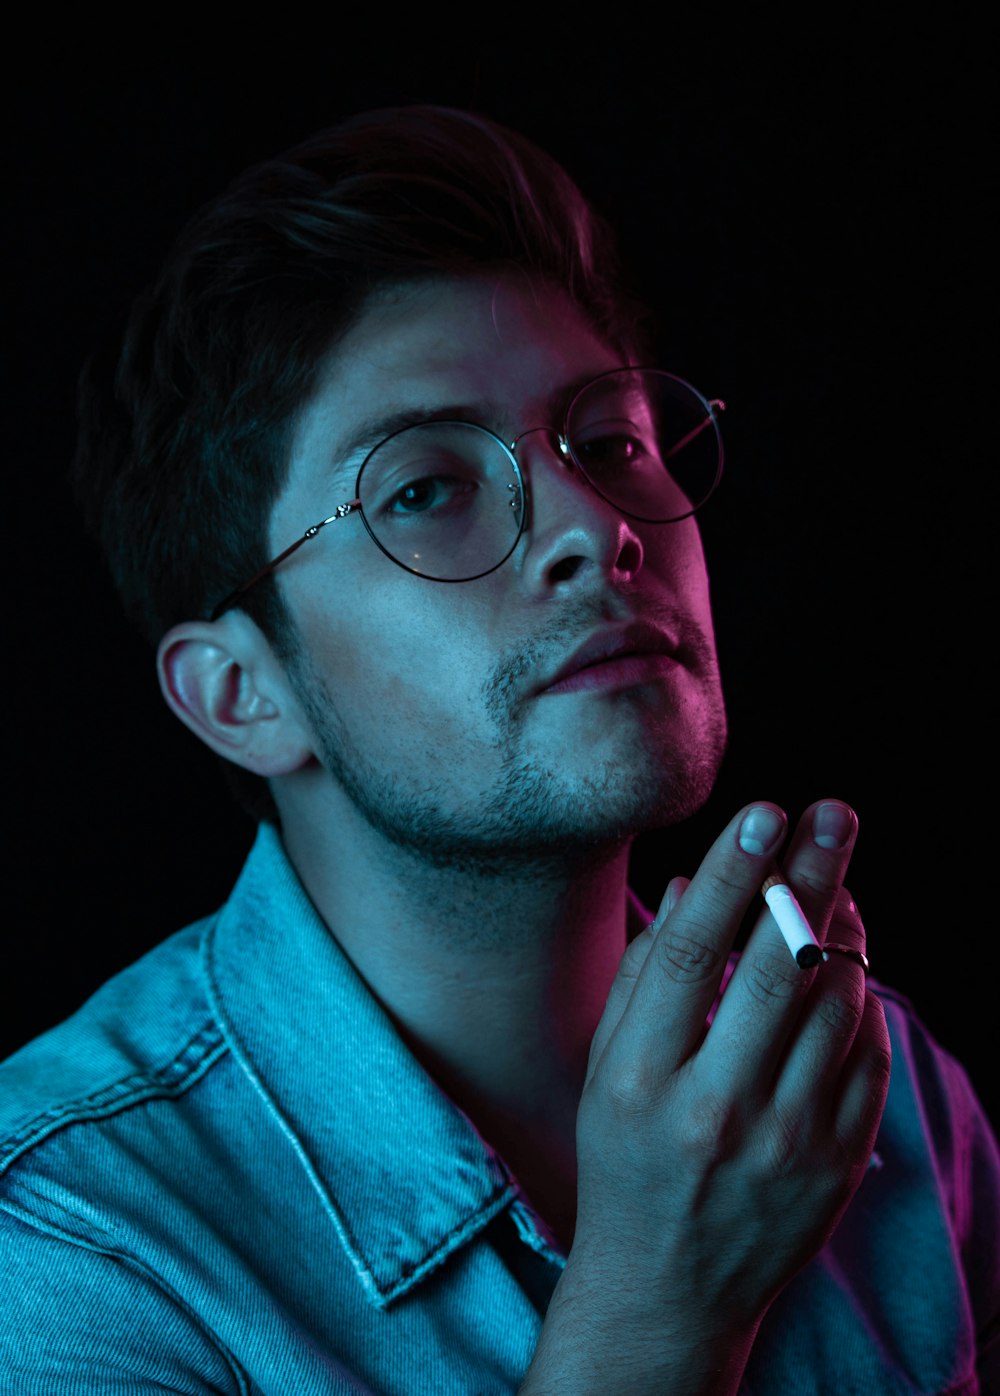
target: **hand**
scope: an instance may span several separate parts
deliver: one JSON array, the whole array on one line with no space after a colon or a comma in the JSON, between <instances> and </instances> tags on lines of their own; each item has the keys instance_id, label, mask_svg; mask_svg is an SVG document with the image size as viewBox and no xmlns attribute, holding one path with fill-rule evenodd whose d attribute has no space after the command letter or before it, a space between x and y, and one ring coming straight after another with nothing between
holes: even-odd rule
<instances>
[{"instance_id":1,"label":"hand","mask_svg":"<svg viewBox=\"0 0 1000 1396\"><path fill-rule=\"evenodd\" d=\"M862 967L837 953L811 971L798 968L764 904L709 1029L704 1029L736 935L776 856L786 818L774 805L754 804L740 812L711 849L692 881L672 881L652 927L637 938L624 956L593 1042L578 1118L578 1208L575 1242L553 1303L604 1320L618 1353L634 1345L638 1371L660 1373L648 1385L620 1384L620 1390L735 1391L760 1319L777 1293L826 1242L863 1176L885 1102L891 1052L881 1005L866 988ZM856 834L856 819L847 806L828 800L807 810L782 858L781 867L818 937L865 949L864 928L843 882ZM846 837L837 848L828 833L839 824Z\"/></svg>"}]
</instances>

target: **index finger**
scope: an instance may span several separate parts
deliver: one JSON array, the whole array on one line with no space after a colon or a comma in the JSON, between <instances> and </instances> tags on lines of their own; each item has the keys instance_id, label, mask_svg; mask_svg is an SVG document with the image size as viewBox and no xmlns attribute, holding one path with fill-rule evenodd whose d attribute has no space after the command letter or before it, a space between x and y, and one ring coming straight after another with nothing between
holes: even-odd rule
<instances>
[{"instance_id":1,"label":"index finger","mask_svg":"<svg viewBox=\"0 0 1000 1396\"><path fill-rule=\"evenodd\" d=\"M747 942L714 1020L707 1051L728 1062L728 1074L743 1093L767 1091L786 1056L790 1037L794 1034L806 996L814 992L820 980L843 985L844 975L821 961L815 969L805 973L797 967L794 952L779 933L778 906L763 906ZM822 801L806 810L782 859L783 873L817 942L823 947L834 910L838 903L857 833L857 819L850 807L836 801ZM826 832L835 813L839 818L841 836L833 839ZM841 1019L856 1022L856 1016L845 1009Z\"/></svg>"},{"instance_id":2,"label":"index finger","mask_svg":"<svg viewBox=\"0 0 1000 1396\"><path fill-rule=\"evenodd\" d=\"M626 992L616 996L617 979L594 1040L591 1055L592 1069L605 1051L612 1053L619 1070L670 1074L696 1048L703 1035L706 1017L717 995L730 952L748 908L785 833L788 819L778 806L760 801L742 808L711 847L679 903L667 914L659 911L644 963ZM624 982L630 976L618 971Z\"/></svg>"}]
</instances>

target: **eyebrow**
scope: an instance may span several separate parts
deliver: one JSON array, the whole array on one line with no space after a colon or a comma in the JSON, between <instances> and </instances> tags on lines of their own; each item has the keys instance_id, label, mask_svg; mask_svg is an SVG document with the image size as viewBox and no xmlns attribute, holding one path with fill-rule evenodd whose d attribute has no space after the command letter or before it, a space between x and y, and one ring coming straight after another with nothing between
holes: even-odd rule
<instances>
[{"instance_id":1,"label":"eyebrow","mask_svg":"<svg viewBox=\"0 0 1000 1396\"><path fill-rule=\"evenodd\" d=\"M330 480L335 485L342 480L347 488L366 456L387 438L409 427L436 421L463 421L483 426L502 420L504 414L498 403L481 401L477 403L415 404L392 412L374 414L362 420L345 441L337 443L335 454L330 461ZM562 415L571 400L580 389L601 375L587 372L553 390L546 399L545 412L549 420ZM506 444L510 444L502 432L495 432ZM522 431L533 424L528 423L518 429Z\"/></svg>"}]
</instances>

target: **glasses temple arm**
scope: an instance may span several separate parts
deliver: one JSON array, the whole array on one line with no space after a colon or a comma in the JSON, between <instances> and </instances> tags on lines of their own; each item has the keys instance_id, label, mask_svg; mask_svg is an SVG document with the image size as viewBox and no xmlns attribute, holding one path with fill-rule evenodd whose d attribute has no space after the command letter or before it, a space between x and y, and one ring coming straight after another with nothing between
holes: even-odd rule
<instances>
[{"instance_id":1,"label":"glasses temple arm","mask_svg":"<svg viewBox=\"0 0 1000 1396\"><path fill-rule=\"evenodd\" d=\"M214 608L209 618L213 622L234 605L246 593L328 524L347 515L360 506L361 500L358 498L338 506L332 515L309 527L302 536L264 566L248 580L232 592Z\"/></svg>"},{"instance_id":2,"label":"glasses temple arm","mask_svg":"<svg viewBox=\"0 0 1000 1396\"><path fill-rule=\"evenodd\" d=\"M712 400L707 404L711 410L705 420L680 439L662 458L668 460L682 449L705 430L710 423L715 423L717 411L725 411L725 403L721 400Z\"/></svg>"}]
</instances>

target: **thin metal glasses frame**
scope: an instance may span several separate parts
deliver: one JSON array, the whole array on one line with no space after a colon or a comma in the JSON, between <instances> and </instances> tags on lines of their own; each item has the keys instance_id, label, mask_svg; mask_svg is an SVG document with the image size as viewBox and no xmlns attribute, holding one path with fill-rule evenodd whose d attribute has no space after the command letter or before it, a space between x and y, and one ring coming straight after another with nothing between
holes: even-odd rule
<instances>
[{"instance_id":1,"label":"thin metal glasses frame","mask_svg":"<svg viewBox=\"0 0 1000 1396\"><path fill-rule=\"evenodd\" d=\"M574 466L595 492L624 516L645 522L674 523L691 516L706 503L718 486L723 471L723 448L718 426L718 415L726 410L722 399L706 399L685 380L663 370L641 365L624 365L597 376L575 391L566 409L561 433L547 427L527 428L508 444L490 428L462 419L434 419L433 424L438 426L459 425L481 431L495 440L508 456L523 500L527 498L526 486L515 453L518 444L526 436L539 431L551 432L563 458ZM718 458L715 477L708 491L695 507L667 520L650 520L625 510L599 488L573 450L568 438L569 420L581 396L606 379L625 372L650 373L671 380L701 402L706 411L704 420L678 442L664 458L669 459L709 426L715 428L718 444ZM372 457L389 442L420 424L411 424L391 433L373 446L360 465L355 482L354 498L339 504L330 515L313 524L296 540L225 597L211 612L210 620L214 621L236 604L246 593L328 525L357 513L370 537L383 554L399 567L425 580L449 584L476 580L491 573L504 564L514 551L524 531L528 510L522 507L520 525L511 547L497 563L473 576L458 578L436 578L410 567L392 554L375 535L362 508L360 485L364 471Z\"/></svg>"}]
</instances>

